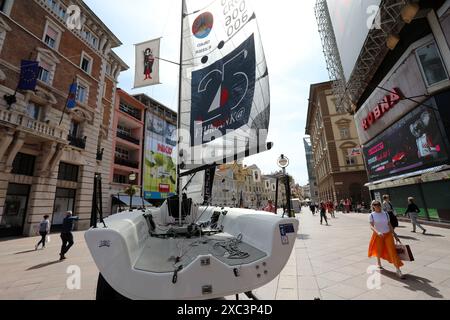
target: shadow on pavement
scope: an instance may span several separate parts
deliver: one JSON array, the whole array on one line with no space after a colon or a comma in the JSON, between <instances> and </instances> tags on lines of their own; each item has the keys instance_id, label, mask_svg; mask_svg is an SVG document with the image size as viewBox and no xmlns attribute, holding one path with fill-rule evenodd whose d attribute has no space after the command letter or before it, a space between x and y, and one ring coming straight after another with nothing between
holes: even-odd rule
<instances>
[{"instance_id":1,"label":"shadow on pavement","mask_svg":"<svg viewBox=\"0 0 450 320\"><path fill-rule=\"evenodd\" d=\"M424 293L433 298L444 298L444 296L439 293L440 290L436 288L431 285L431 281L425 278L420 277L409 274L405 275L405 279L399 279L396 273L385 270L383 270L382 275L397 281L405 285L404 289L405 288L411 291L416 292L420 291Z\"/></svg>"},{"instance_id":2,"label":"shadow on pavement","mask_svg":"<svg viewBox=\"0 0 450 320\"><path fill-rule=\"evenodd\" d=\"M297 237L298 240L306 240L310 239L310 235L304 234L299 234Z\"/></svg>"},{"instance_id":3,"label":"shadow on pavement","mask_svg":"<svg viewBox=\"0 0 450 320\"><path fill-rule=\"evenodd\" d=\"M399 238L402 239L406 240L419 241L419 239L412 237L408 236L404 236L398 235Z\"/></svg>"},{"instance_id":4,"label":"shadow on pavement","mask_svg":"<svg viewBox=\"0 0 450 320\"><path fill-rule=\"evenodd\" d=\"M33 249L31 250L29 250L15 253L14 255L26 254L27 253L35 252L38 250Z\"/></svg>"},{"instance_id":5,"label":"shadow on pavement","mask_svg":"<svg viewBox=\"0 0 450 320\"><path fill-rule=\"evenodd\" d=\"M445 238L445 236L437 234L431 234L427 233L423 236L430 237L440 237Z\"/></svg>"},{"instance_id":6,"label":"shadow on pavement","mask_svg":"<svg viewBox=\"0 0 450 320\"><path fill-rule=\"evenodd\" d=\"M58 260L56 261L50 262L41 264L31 267L30 268L25 271L28 271L35 270L43 268L60 263L63 261Z\"/></svg>"}]
</instances>

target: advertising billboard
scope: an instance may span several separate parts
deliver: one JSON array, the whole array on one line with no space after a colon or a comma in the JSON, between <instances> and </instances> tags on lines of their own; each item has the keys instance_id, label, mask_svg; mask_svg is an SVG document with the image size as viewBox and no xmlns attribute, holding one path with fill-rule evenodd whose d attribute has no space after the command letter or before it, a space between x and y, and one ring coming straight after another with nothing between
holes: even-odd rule
<instances>
[{"instance_id":1,"label":"advertising billboard","mask_svg":"<svg viewBox=\"0 0 450 320\"><path fill-rule=\"evenodd\" d=\"M386 131L364 147L364 154L368 173L371 181L375 181L390 176L396 176L428 168L446 163L448 159L447 146L445 145L443 136L434 109L423 106L417 108L391 127Z\"/></svg>"},{"instance_id":2,"label":"advertising billboard","mask_svg":"<svg viewBox=\"0 0 450 320\"><path fill-rule=\"evenodd\" d=\"M377 15L381 0L327 0L327 3L334 31L346 81L350 81L349 80L370 30Z\"/></svg>"},{"instance_id":3,"label":"advertising billboard","mask_svg":"<svg viewBox=\"0 0 450 320\"><path fill-rule=\"evenodd\" d=\"M176 193L176 127L150 112L147 112L146 123L144 162L144 196L146 200L163 200Z\"/></svg>"}]
</instances>

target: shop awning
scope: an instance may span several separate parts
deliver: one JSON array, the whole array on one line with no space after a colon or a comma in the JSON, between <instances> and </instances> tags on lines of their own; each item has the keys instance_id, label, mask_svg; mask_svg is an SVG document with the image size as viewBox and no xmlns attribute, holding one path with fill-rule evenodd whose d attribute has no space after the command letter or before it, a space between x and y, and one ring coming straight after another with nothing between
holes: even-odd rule
<instances>
[{"instance_id":1,"label":"shop awning","mask_svg":"<svg viewBox=\"0 0 450 320\"><path fill-rule=\"evenodd\" d=\"M376 185L388 182L414 177L428 174L432 173L436 173L450 168L450 166L448 165L441 165L443 166L439 166L418 171L402 175L391 177L381 180L365 184L366 187L370 187Z\"/></svg>"},{"instance_id":2,"label":"shop awning","mask_svg":"<svg viewBox=\"0 0 450 320\"><path fill-rule=\"evenodd\" d=\"M152 206L151 204L141 197L135 196L133 196L131 201L133 207L139 207L146 206L144 207L150 206L148 207ZM130 196L124 195L113 195L113 199L114 199L120 202L124 205L129 207L130 205Z\"/></svg>"}]
</instances>

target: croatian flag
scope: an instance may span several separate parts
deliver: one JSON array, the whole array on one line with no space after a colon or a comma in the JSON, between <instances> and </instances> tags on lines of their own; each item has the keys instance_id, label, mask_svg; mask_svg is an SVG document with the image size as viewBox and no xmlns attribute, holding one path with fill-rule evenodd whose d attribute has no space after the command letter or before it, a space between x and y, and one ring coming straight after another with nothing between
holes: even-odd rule
<instances>
[{"instance_id":1,"label":"croatian flag","mask_svg":"<svg viewBox=\"0 0 450 320\"><path fill-rule=\"evenodd\" d=\"M68 98L67 101L67 108L70 109L74 109L76 106L76 100L77 86L77 82L76 84L75 82L70 85Z\"/></svg>"}]
</instances>

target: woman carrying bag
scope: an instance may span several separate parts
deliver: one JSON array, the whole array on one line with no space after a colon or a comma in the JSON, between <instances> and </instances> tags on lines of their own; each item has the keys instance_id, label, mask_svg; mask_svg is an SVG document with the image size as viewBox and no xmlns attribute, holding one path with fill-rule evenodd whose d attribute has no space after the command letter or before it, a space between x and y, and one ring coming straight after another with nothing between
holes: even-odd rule
<instances>
[{"instance_id":1,"label":"woman carrying bag","mask_svg":"<svg viewBox=\"0 0 450 320\"><path fill-rule=\"evenodd\" d=\"M388 213L383 211L382 208L381 202L375 200L372 203L372 209L373 211L369 218L370 223L373 234L369 246L369 252L368 254L369 258L376 257L378 261L378 269L383 270L381 259L385 260L392 264L396 267L398 276L401 280L405 278L400 269L404 265L397 253L394 238L400 244L400 240L395 233L390 221Z\"/></svg>"}]
</instances>

